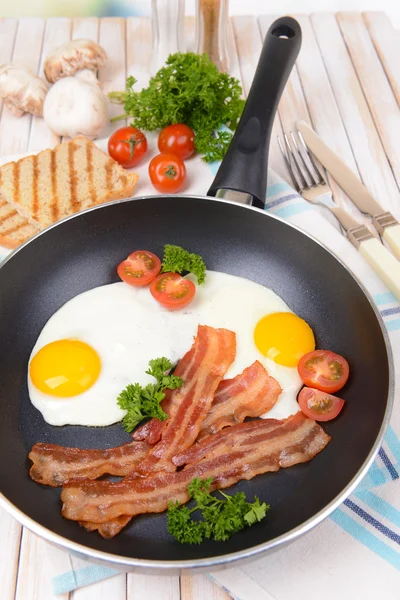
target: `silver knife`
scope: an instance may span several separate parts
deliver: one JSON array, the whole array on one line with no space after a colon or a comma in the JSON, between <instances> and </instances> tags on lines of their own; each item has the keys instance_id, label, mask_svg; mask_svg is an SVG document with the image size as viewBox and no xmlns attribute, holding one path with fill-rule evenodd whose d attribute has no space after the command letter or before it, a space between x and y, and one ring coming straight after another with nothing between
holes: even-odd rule
<instances>
[{"instance_id":1,"label":"silver knife","mask_svg":"<svg viewBox=\"0 0 400 600\"><path fill-rule=\"evenodd\" d=\"M400 259L400 225L393 215L389 212L384 210L368 191L366 187L362 184L353 172L333 150L329 148L313 129L304 121L299 121L296 126L307 146L320 162L332 176L351 199L363 213L367 213L372 216L373 224L392 251L396 258Z\"/></svg>"}]
</instances>

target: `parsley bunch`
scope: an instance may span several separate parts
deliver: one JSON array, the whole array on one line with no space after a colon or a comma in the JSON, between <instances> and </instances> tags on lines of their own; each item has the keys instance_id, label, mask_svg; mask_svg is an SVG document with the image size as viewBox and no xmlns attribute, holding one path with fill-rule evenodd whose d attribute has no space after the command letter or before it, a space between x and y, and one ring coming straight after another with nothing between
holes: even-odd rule
<instances>
[{"instance_id":1,"label":"parsley bunch","mask_svg":"<svg viewBox=\"0 0 400 600\"><path fill-rule=\"evenodd\" d=\"M210 494L211 478L204 480L195 477L188 487L188 491L191 498L195 500L196 506L190 510L187 506L179 506L179 502L170 502L167 515L167 524L169 533L181 543L198 544L204 540L211 538L217 541L226 541L235 533L246 527L260 521L264 518L269 507L265 502L261 503L256 496L254 503L247 503L244 492L239 492L232 496L221 492L223 499L215 497ZM201 511L204 520L194 521L190 515L197 510Z\"/></svg>"},{"instance_id":2,"label":"parsley bunch","mask_svg":"<svg viewBox=\"0 0 400 600\"><path fill-rule=\"evenodd\" d=\"M168 244L164 245L164 254L162 262L162 272L176 272L180 273L187 272L193 273L197 278L199 284L201 284L205 281L206 271L206 266L201 256L195 253L191 253L179 246Z\"/></svg>"},{"instance_id":3,"label":"parsley bunch","mask_svg":"<svg viewBox=\"0 0 400 600\"><path fill-rule=\"evenodd\" d=\"M125 114L111 120L133 117L133 126L149 131L163 128L172 124L183 123L194 129L196 150L206 162L222 159L229 145L232 134L226 131L216 132L223 125L235 130L244 106L244 101L241 97L242 91L239 81L225 73L221 73L206 54L200 55L189 52L185 53L176 53L168 56L166 63L150 80L148 87L136 92L132 89L136 81L134 77L128 77L125 92L111 92L108 97L114 102L124 104Z\"/></svg>"},{"instance_id":4,"label":"parsley bunch","mask_svg":"<svg viewBox=\"0 0 400 600\"><path fill-rule=\"evenodd\" d=\"M173 389L180 388L184 381L179 377L168 374L174 365L167 358L163 357L149 361L149 369L145 372L157 379L155 384L150 383L143 387L138 383L128 385L118 396L117 402L121 409L128 411L123 419L124 430L130 433L145 417L154 417L162 421L166 420L168 416L162 409L160 405L161 401L165 398L165 389Z\"/></svg>"}]
</instances>

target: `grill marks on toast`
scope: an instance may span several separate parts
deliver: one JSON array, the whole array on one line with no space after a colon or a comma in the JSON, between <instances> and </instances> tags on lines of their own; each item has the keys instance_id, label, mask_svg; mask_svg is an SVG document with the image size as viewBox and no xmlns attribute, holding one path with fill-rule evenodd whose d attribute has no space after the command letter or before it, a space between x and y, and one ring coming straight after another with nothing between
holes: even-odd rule
<instances>
[{"instance_id":1,"label":"grill marks on toast","mask_svg":"<svg viewBox=\"0 0 400 600\"><path fill-rule=\"evenodd\" d=\"M20 178L19 180L20 174L20 163L14 163L13 175L14 193L14 202L17 202L16 203L20 201Z\"/></svg>"},{"instance_id":2,"label":"grill marks on toast","mask_svg":"<svg viewBox=\"0 0 400 600\"><path fill-rule=\"evenodd\" d=\"M0 202L9 204L9 212L15 221L12 227L19 231L18 224L26 228L25 234L33 235L36 231L72 214L98 204L131 196L138 178L136 173L126 171L105 153L100 150L90 141L83 137L79 137L66 143L57 145L53 150L45 150L34 156L29 156L16 162L9 163L0 167ZM0 243L5 230L6 207L0 210ZM0 204L0 209L5 205Z\"/></svg>"},{"instance_id":3,"label":"grill marks on toast","mask_svg":"<svg viewBox=\"0 0 400 600\"><path fill-rule=\"evenodd\" d=\"M68 162L69 166L70 188L70 206L72 214L80 210L80 203L77 194L77 172L75 168L74 158L75 150L75 144L73 140L68 143Z\"/></svg>"},{"instance_id":4,"label":"grill marks on toast","mask_svg":"<svg viewBox=\"0 0 400 600\"><path fill-rule=\"evenodd\" d=\"M9 203L0 198L0 244L8 248L14 248L28 239L38 231L24 219L13 209L11 207ZM0 187L1 185L1 172L0 174Z\"/></svg>"},{"instance_id":5,"label":"grill marks on toast","mask_svg":"<svg viewBox=\"0 0 400 600\"><path fill-rule=\"evenodd\" d=\"M59 217L59 213L57 201L57 167L56 156L55 152L50 152L50 157L51 185L52 195L50 207L53 222L57 221Z\"/></svg>"},{"instance_id":6,"label":"grill marks on toast","mask_svg":"<svg viewBox=\"0 0 400 600\"><path fill-rule=\"evenodd\" d=\"M86 159L88 175L88 188L91 204L93 206L96 202L97 198L94 186L93 177L93 149L92 145L88 144L86 146Z\"/></svg>"}]
</instances>

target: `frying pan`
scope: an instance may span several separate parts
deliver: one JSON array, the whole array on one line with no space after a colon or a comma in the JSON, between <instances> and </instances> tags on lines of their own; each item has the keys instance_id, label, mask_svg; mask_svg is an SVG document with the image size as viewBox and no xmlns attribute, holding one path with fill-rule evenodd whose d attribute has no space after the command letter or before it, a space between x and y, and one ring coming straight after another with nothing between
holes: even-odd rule
<instances>
[{"instance_id":1,"label":"frying pan","mask_svg":"<svg viewBox=\"0 0 400 600\"><path fill-rule=\"evenodd\" d=\"M0 474L2 505L26 526L49 541L79 555L130 571L177 573L184 569L208 570L255 557L297 537L321 521L352 491L371 463L379 447L390 412L393 390L391 354L382 323L365 290L343 264L318 242L291 225L261 210L265 198L267 153L272 124L279 98L300 48L302 33L296 20L281 17L268 31L248 101L237 131L207 196L158 196L123 200L91 209L52 226L15 251L0 269L0 331L1 349L0 372ZM49 317L71 298L91 288L117 281L116 266L132 249L145 247L161 256L164 243L178 244L202 255L210 269L248 278L274 290L295 312L309 323L316 336L317 347L331 349L348 357L352 374L342 394L347 404L339 418L323 426L333 439L326 449L311 462L260 476L232 487L230 492L245 491L250 500L256 495L272 506L266 520L239 533L226 542L207 541L197 546L181 545L167 534L165 514L139 516L118 536L108 541L60 517L60 490L37 485L28 478L28 451L37 440L85 448L116 446L130 439L119 424L103 428L70 426L54 427L47 424L29 401L27 389L27 363L33 345Z\"/></svg>"}]
</instances>

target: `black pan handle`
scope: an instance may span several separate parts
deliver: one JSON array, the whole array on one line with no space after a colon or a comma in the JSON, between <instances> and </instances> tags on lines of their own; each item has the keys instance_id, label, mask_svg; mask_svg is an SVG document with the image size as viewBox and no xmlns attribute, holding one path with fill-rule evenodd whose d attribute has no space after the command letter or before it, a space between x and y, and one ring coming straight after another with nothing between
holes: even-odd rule
<instances>
[{"instance_id":1,"label":"black pan handle","mask_svg":"<svg viewBox=\"0 0 400 600\"><path fill-rule=\"evenodd\" d=\"M251 204L263 208L265 203L267 180L268 152L273 123L280 98L290 73L300 50L302 36L300 26L296 20L290 17L282 17L274 22L267 32L254 78L240 121L224 159L209 190L208 195L228 198L242 203Z\"/></svg>"}]
</instances>

